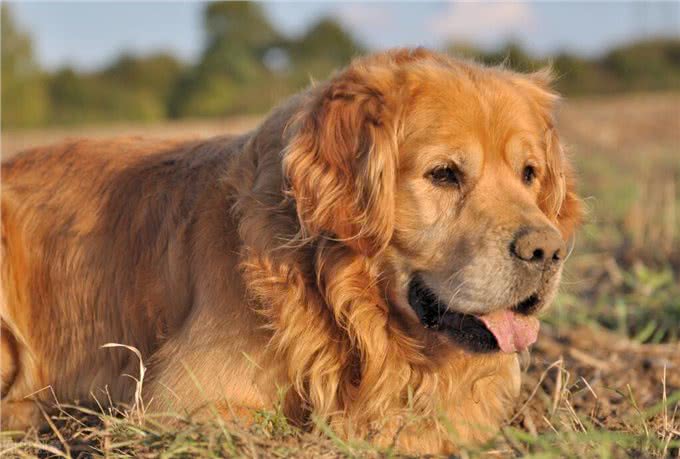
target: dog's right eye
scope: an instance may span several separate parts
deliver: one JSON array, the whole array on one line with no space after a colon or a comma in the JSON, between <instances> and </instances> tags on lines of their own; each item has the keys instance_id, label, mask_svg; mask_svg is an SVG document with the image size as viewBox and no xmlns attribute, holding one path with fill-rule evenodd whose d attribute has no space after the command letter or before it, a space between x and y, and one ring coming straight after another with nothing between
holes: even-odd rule
<instances>
[{"instance_id":1,"label":"dog's right eye","mask_svg":"<svg viewBox=\"0 0 680 459\"><path fill-rule=\"evenodd\" d=\"M457 168L450 166L440 166L430 171L427 175L433 184L441 186L460 186L462 181L462 173Z\"/></svg>"}]
</instances>

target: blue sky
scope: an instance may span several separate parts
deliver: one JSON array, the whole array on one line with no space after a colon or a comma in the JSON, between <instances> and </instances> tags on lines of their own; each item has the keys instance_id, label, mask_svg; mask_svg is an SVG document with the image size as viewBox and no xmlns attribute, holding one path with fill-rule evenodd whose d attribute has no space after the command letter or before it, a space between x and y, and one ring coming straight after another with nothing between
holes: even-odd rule
<instances>
[{"instance_id":1,"label":"blue sky","mask_svg":"<svg viewBox=\"0 0 680 459\"><path fill-rule=\"evenodd\" d=\"M350 29L361 42L373 49L411 45L440 46L453 39L492 49L509 39L518 41L536 54L542 55L563 50L589 55L597 55L616 45L644 37L663 36L680 36L680 2L562 2L501 2L469 3L419 2L272 2L263 4L268 17L283 32L290 35L300 34L315 21L324 16L334 16ZM203 3L193 2L13 2L12 8L16 21L33 36L37 58L46 69L54 69L67 64L86 70L101 67L123 52L142 54L162 50L170 51L187 61L195 60L203 45L201 26Z\"/></svg>"}]
</instances>

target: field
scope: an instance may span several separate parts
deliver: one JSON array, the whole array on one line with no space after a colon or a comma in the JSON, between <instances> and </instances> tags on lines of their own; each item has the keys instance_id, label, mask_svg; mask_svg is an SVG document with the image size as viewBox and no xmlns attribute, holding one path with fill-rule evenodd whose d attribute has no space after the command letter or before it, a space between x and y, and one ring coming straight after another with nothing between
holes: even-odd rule
<instances>
[{"instance_id":1,"label":"field","mask_svg":"<svg viewBox=\"0 0 680 459\"><path fill-rule=\"evenodd\" d=\"M525 369L523 392L514 416L494 441L480 449L460 452L462 457L510 457L528 455L539 457L680 457L680 93L663 93L582 99L564 102L558 124L579 173L581 194L587 209L586 221L575 242L558 300L545 316L540 338L529 355L523 355ZM199 425L186 418L183 429L175 430L153 421L140 424L140 406L120 414L64 406L45 432L9 433L0 438L0 456L133 457L251 456L268 457L367 457L400 456L398 451L377 449L366 443L345 443L320 424L321 436L300 432L288 426L278 411L256 413L254 425L227 427L218 421ZM53 141L67 136L107 136L120 133L158 136L175 135L198 136L239 131L254 125L256 119L233 119L213 122L185 122L169 125L90 127L36 131L4 132L2 137L4 158L29 145Z\"/></svg>"}]
</instances>

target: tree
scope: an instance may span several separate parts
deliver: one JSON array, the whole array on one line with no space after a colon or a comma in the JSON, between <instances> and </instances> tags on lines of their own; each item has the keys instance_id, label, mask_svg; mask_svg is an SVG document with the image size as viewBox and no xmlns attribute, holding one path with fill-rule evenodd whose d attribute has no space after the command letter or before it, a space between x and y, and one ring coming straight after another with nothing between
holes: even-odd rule
<instances>
[{"instance_id":1,"label":"tree","mask_svg":"<svg viewBox=\"0 0 680 459\"><path fill-rule=\"evenodd\" d=\"M27 34L16 27L9 8L7 4L2 4L0 8L1 24L1 75L2 81L0 94L2 113L2 126L31 126L45 122L49 108L45 83L43 75L34 59L31 39Z\"/></svg>"},{"instance_id":2,"label":"tree","mask_svg":"<svg viewBox=\"0 0 680 459\"><path fill-rule=\"evenodd\" d=\"M220 73L222 77L227 77L238 83L247 83L266 75L266 68L262 62L262 58L269 47L282 38L267 20L260 4L249 2L218 2L209 4L206 8L204 21L206 30L207 45L199 65L200 69L203 73Z\"/></svg>"},{"instance_id":3,"label":"tree","mask_svg":"<svg viewBox=\"0 0 680 459\"><path fill-rule=\"evenodd\" d=\"M49 96L52 107L50 121L60 124L89 123L102 121L123 120L150 121L162 119L166 116L166 101L146 88L130 85L110 79L100 73L84 74L66 68L58 71L49 79Z\"/></svg>"},{"instance_id":4,"label":"tree","mask_svg":"<svg viewBox=\"0 0 680 459\"><path fill-rule=\"evenodd\" d=\"M251 112L264 110L271 102L266 91L262 92L262 88L273 76L263 62L263 57L272 44L279 42L282 38L269 22L259 4L248 2L219 2L208 4L205 11L204 22L207 45L196 68L187 71L176 85L169 102L170 112L172 117L193 116L219 116L240 111ZM259 93L251 94L253 88L259 88Z\"/></svg>"},{"instance_id":5,"label":"tree","mask_svg":"<svg viewBox=\"0 0 680 459\"><path fill-rule=\"evenodd\" d=\"M170 54L160 53L141 57L123 54L112 64L100 73L102 78L113 84L146 92L161 100L166 100L184 70L184 65Z\"/></svg>"},{"instance_id":6,"label":"tree","mask_svg":"<svg viewBox=\"0 0 680 459\"><path fill-rule=\"evenodd\" d=\"M303 60L323 59L332 62L337 65L345 65L356 55L363 52L363 47L353 39L351 35L336 21L330 18L324 18L309 29L299 42L295 43L294 55Z\"/></svg>"},{"instance_id":7,"label":"tree","mask_svg":"<svg viewBox=\"0 0 680 459\"><path fill-rule=\"evenodd\" d=\"M651 90L667 88L680 88L680 39L664 39L648 40L617 48L609 52L602 60L602 67L618 81L619 87L614 89L625 90Z\"/></svg>"},{"instance_id":8,"label":"tree","mask_svg":"<svg viewBox=\"0 0 680 459\"><path fill-rule=\"evenodd\" d=\"M260 4L252 2L215 2L209 4L205 11L204 20L207 42L206 54L209 54L211 49L220 43L231 42L247 49L254 50L262 50L281 37L265 16Z\"/></svg>"}]
</instances>

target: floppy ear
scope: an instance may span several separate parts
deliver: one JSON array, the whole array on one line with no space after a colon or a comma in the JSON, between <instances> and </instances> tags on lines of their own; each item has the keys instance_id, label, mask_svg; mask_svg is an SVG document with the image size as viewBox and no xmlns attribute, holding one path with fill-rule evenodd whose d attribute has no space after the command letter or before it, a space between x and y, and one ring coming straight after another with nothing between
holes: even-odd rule
<instances>
[{"instance_id":1,"label":"floppy ear","mask_svg":"<svg viewBox=\"0 0 680 459\"><path fill-rule=\"evenodd\" d=\"M522 76L518 82L527 92L542 114L543 121L547 126L545 137L545 144L547 159L547 170L546 175L539 198L539 204L544 213L556 223L565 240L570 238L580 223L582 216L580 200L576 194L574 172L562 146L554 125L554 106L561 97L551 88L554 78L553 69L549 66L535 72Z\"/></svg>"},{"instance_id":2,"label":"floppy ear","mask_svg":"<svg viewBox=\"0 0 680 459\"><path fill-rule=\"evenodd\" d=\"M547 172L546 182L542 190L539 199L540 204L544 212L555 221L565 240L570 238L582 220L582 211L580 201L576 193L573 169L567 158L555 129L551 125L546 134Z\"/></svg>"},{"instance_id":3,"label":"floppy ear","mask_svg":"<svg viewBox=\"0 0 680 459\"><path fill-rule=\"evenodd\" d=\"M283 162L290 193L295 201L299 220L306 235L313 237L323 235L340 240L353 249L368 256L375 254L386 246L392 236L394 216L394 189L396 180L397 156L395 117L387 96L395 90L391 87L393 76L383 68L372 70L362 65L355 64L315 94L292 127L292 136L287 146Z\"/></svg>"}]
</instances>

